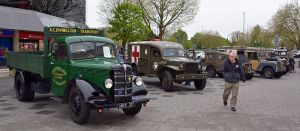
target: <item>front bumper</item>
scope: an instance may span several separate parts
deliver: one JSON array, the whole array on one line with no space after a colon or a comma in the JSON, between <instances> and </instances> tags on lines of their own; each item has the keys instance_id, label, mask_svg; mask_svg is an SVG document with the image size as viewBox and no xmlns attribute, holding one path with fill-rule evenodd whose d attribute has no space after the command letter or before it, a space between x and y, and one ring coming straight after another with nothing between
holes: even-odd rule
<instances>
[{"instance_id":1,"label":"front bumper","mask_svg":"<svg viewBox=\"0 0 300 131\"><path fill-rule=\"evenodd\" d=\"M176 75L176 80L182 81L189 80L200 80L207 79L207 76L208 78L206 71L204 74L204 72L201 74L184 74Z\"/></svg>"},{"instance_id":2,"label":"front bumper","mask_svg":"<svg viewBox=\"0 0 300 131\"><path fill-rule=\"evenodd\" d=\"M139 103L145 103L149 102L149 98L147 96L141 95L137 95L139 96L132 96L132 100L131 102L121 103L114 103L106 99L98 99L90 100L89 103L93 105L96 108L114 108L118 107L119 104L124 104Z\"/></svg>"}]
</instances>

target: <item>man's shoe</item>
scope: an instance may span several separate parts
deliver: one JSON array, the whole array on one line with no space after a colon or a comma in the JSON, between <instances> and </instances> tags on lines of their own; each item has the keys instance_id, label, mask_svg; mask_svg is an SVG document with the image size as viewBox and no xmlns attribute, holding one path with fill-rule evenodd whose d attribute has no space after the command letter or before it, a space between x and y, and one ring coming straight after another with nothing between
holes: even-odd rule
<instances>
[{"instance_id":1,"label":"man's shoe","mask_svg":"<svg viewBox=\"0 0 300 131\"><path fill-rule=\"evenodd\" d=\"M224 102L224 106L227 106L227 102L225 100Z\"/></svg>"},{"instance_id":2,"label":"man's shoe","mask_svg":"<svg viewBox=\"0 0 300 131\"><path fill-rule=\"evenodd\" d=\"M236 108L235 107L231 107L231 111L236 112Z\"/></svg>"}]
</instances>

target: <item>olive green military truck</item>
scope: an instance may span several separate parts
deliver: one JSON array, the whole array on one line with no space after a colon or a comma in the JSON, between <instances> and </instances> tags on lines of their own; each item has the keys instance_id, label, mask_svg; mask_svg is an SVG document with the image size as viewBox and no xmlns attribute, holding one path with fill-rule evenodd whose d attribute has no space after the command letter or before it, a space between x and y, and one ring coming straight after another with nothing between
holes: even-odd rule
<instances>
[{"instance_id":1,"label":"olive green military truck","mask_svg":"<svg viewBox=\"0 0 300 131\"><path fill-rule=\"evenodd\" d=\"M89 29L66 28L52 27L44 29L44 51L38 52L9 52L7 56L7 64L10 69L16 69L14 86L17 97L19 101L33 101L35 93L45 94L50 93L55 95L65 103L68 103L72 120L76 123L81 124L85 123L89 117L90 110L94 109L102 113L104 109L116 107L123 110L124 113L131 116L138 114L142 107L150 100L146 97L147 93L141 77L137 77L132 74L132 66L119 63L116 58L116 45L109 38L99 37L102 31Z\"/></svg>"},{"instance_id":2,"label":"olive green military truck","mask_svg":"<svg viewBox=\"0 0 300 131\"><path fill-rule=\"evenodd\" d=\"M286 70L286 66L284 63L284 62L276 60L271 60L265 59L264 55L267 55L267 52L263 51L266 49L251 47L244 47L236 46L230 47L232 46L225 46L227 47L222 47L219 49L218 50L226 52L231 51L235 51L240 59L246 60L250 62L252 66L252 70L259 74L265 78L269 79L278 78L285 74Z\"/></svg>"},{"instance_id":3,"label":"olive green military truck","mask_svg":"<svg viewBox=\"0 0 300 131\"><path fill-rule=\"evenodd\" d=\"M223 77L223 73L222 72L224 64L223 66L223 64L226 59L227 61L227 53L215 51L206 51L205 54L205 58L204 62L206 66L206 71L208 72L208 76L211 77L215 77L217 74L219 77ZM238 58L242 64L244 71L246 79L249 80L253 78L254 72L252 69L252 64L248 61Z\"/></svg>"},{"instance_id":4,"label":"olive green military truck","mask_svg":"<svg viewBox=\"0 0 300 131\"><path fill-rule=\"evenodd\" d=\"M173 86L173 82L181 84L186 81L194 81L194 86L195 84L196 89L201 90L205 88L206 84L207 74L205 71L205 66L200 64L194 60L186 58L184 49L182 45L177 43L165 41L143 41L141 42L133 42L128 45L128 53L133 70L139 75L143 76L158 77L161 83L164 90L168 92L172 90Z\"/></svg>"}]
</instances>

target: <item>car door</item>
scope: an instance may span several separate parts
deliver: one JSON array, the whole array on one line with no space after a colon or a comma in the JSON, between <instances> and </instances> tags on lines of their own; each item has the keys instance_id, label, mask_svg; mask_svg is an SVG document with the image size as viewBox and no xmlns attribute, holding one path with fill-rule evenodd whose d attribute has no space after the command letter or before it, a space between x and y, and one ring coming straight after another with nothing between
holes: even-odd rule
<instances>
[{"instance_id":1,"label":"car door","mask_svg":"<svg viewBox=\"0 0 300 131\"><path fill-rule=\"evenodd\" d=\"M157 73L159 66L159 62L160 62L162 58L162 54L160 50L159 49L155 47L151 47L151 55L149 67L150 69L150 74L158 75L157 74Z\"/></svg>"},{"instance_id":2,"label":"car door","mask_svg":"<svg viewBox=\"0 0 300 131\"><path fill-rule=\"evenodd\" d=\"M148 74L150 73L150 69L152 66L150 64L150 55L151 55L150 51L150 47L148 46L143 45L141 46L140 47L140 56L138 60L138 68L139 72L144 74Z\"/></svg>"},{"instance_id":3,"label":"car door","mask_svg":"<svg viewBox=\"0 0 300 131\"><path fill-rule=\"evenodd\" d=\"M55 43L52 45L51 62L51 84L51 93L55 94L59 96L63 96L64 95L64 91L68 83L67 84L68 79L68 75L69 65L67 59L67 45L65 44L61 44Z\"/></svg>"}]
</instances>

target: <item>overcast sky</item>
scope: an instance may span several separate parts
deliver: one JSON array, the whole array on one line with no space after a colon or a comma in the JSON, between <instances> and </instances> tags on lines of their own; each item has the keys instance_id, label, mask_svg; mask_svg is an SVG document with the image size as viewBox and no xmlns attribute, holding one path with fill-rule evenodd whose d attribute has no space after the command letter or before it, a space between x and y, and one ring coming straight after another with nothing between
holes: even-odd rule
<instances>
[{"instance_id":1,"label":"overcast sky","mask_svg":"<svg viewBox=\"0 0 300 131\"><path fill-rule=\"evenodd\" d=\"M224 37L229 38L231 32L236 31L243 31L243 12L245 12L246 19L245 22L245 28L246 30L258 24L266 27L268 24L271 18L276 12L277 9L282 6L290 0L201 0L199 12L193 22L183 28L188 34L190 38L196 33L202 31L202 25L204 31L212 30L217 31ZM99 19L100 19L97 13L98 10L97 5L103 0L87 0L87 25L93 28L103 27Z\"/></svg>"}]
</instances>

